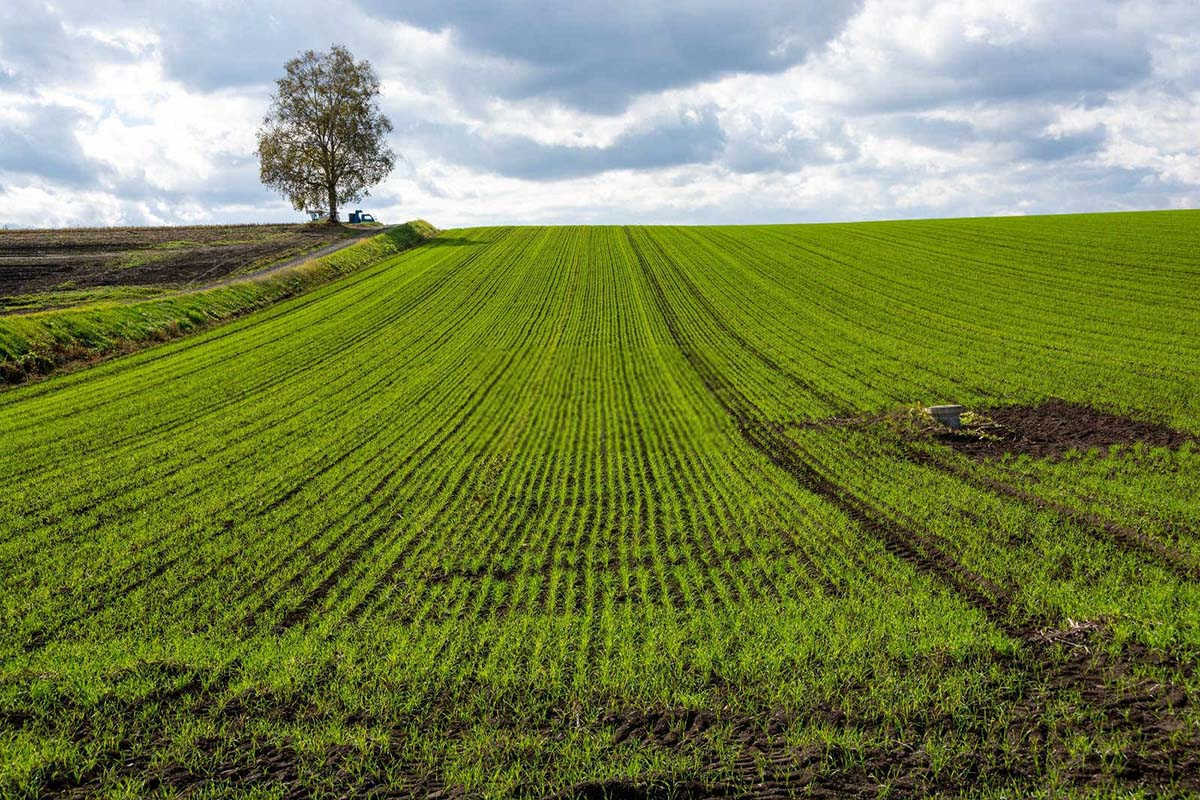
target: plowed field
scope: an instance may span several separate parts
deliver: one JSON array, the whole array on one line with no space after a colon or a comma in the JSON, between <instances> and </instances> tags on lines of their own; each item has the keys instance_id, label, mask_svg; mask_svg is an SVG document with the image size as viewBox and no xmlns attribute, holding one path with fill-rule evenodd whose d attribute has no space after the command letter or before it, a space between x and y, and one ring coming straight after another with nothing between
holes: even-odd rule
<instances>
[{"instance_id":1,"label":"plowed field","mask_svg":"<svg viewBox=\"0 0 1200 800\"><path fill-rule=\"evenodd\" d=\"M0 313L28 311L79 304L97 300L148 297L174 289L211 284L227 276L251 273L369 232L341 226L295 224L213 226L18 230L0 232Z\"/></svg>"}]
</instances>

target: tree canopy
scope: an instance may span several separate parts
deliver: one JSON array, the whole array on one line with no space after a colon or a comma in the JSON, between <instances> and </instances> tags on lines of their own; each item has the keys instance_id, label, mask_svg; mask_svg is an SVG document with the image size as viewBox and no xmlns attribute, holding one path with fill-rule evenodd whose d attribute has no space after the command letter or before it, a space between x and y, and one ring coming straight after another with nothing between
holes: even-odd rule
<instances>
[{"instance_id":1,"label":"tree canopy","mask_svg":"<svg viewBox=\"0 0 1200 800\"><path fill-rule=\"evenodd\" d=\"M344 46L335 45L327 52L308 51L286 63L284 76L278 80L269 111L257 135L261 182L281 192L297 210L316 209L327 203L330 222L336 222L338 207L369 194L369 188L383 179L394 167L395 153L386 146L386 136L393 127L378 105L380 81L368 60L357 61Z\"/></svg>"}]
</instances>

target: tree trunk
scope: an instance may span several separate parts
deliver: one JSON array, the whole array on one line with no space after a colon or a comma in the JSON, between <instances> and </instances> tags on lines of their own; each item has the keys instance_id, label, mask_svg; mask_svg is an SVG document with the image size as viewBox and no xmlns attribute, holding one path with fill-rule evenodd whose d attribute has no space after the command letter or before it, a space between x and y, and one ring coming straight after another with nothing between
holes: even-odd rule
<instances>
[{"instance_id":1,"label":"tree trunk","mask_svg":"<svg viewBox=\"0 0 1200 800\"><path fill-rule=\"evenodd\" d=\"M337 201L336 188L332 185L328 187L329 207L329 215L328 220L329 224L335 224L338 222Z\"/></svg>"}]
</instances>

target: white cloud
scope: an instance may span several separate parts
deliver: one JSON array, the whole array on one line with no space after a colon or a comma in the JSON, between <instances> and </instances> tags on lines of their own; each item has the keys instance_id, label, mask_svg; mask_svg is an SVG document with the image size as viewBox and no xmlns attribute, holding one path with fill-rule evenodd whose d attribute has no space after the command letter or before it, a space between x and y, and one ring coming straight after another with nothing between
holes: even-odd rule
<instances>
[{"instance_id":1,"label":"white cloud","mask_svg":"<svg viewBox=\"0 0 1200 800\"><path fill-rule=\"evenodd\" d=\"M362 204L391 220L421 215L442 226L496 222L748 222L1172 207L1195 204L1200 185L1200 6L1166 0L1017 0L1003 5L983 0L870 0L850 19L832 16L798 36L793 49L754 26L713 35L704 20L737 21L714 3L693 4L678 30L642 35L632 22L597 27L632 49L670 42L679 54L629 56L643 69L671 68L671 74L618 78L588 47L531 52L520 28L539 24L526 10L491 9L504 35L463 27L440 12L417 25L385 19L384 11L328 16L319 2L226 4L218 24L209 8L191 2L172 8L101 1L0 13L0 196L8 222L94 224L295 219L287 203L258 185L253 137L281 62L299 50L341 42L373 62L383 78L383 105L395 124L393 147L405 156L400 168ZM573 31L574 18L558 17L552 23Z\"/></svg>"}]
</instances>

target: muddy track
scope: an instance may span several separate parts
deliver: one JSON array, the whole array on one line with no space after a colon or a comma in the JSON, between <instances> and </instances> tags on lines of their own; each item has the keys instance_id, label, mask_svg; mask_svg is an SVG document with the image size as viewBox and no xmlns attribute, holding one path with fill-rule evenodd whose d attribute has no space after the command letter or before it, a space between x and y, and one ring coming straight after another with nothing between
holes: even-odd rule
<instances>
[{"instance_id":1,"label":"muddy track","mask_svg":"<svg viewBox=\"0 0 1200 800\"><path fill-rule=\"evenodd\" d=\"M162 261L128 269L86 263L80 268L51 263L49 271L41 265L21 273L10 267L0 287L5 295L17 295L32 291L50 291L55 280L70 279L81 287L128 286L146 285L186 292L202 291L269 276L336 252L348 246L397 227L393 225L379 228L356 230L344 237L267 264L250 272L233 273L241 265L271 257L279 249L268 242L234 248L190 250ZM93 252L97 258L151 251L143 247L109 249L61 244L52 247L59 257L71 261L71 252ZM20 316L50 310L73 307L60 304L33 308L0 309L0 316ZM0 252L0 261L7 255ZM137 299L125 302L143 302Z\"/></svg>"},{"instance_id":2,"label":"muddy track","mask_svg":"<svg viewBox=\"0 0 1200 800\"><path fill-rule=\"evenodd\" d=\"M396 224L377 228L360 230L343 239L270 265L256 271L233 275L197 286L188 286L189 290L203 290L227 285L249 279L259 279L308 262L315 259L331 254L370 237L382 234L401 226Z\"/></svg>"}]
</instances>

